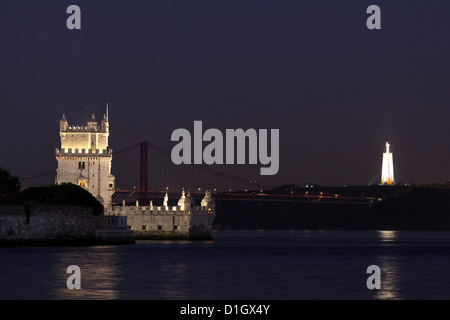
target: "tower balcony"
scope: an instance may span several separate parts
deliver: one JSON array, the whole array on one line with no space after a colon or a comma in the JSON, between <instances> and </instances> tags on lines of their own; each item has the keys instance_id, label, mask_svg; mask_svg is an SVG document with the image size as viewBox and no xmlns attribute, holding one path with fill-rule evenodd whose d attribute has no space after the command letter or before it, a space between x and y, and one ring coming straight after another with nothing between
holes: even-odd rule
<instances>
[{"instance_id":1,"label":"tower balcony","mask_svg":"<svg viewBox=\"0 0 450 320\"><path fill-rule=\"evenodd\" d=\"M69 148L62 148L60 151L57 147L55 150L55 155L58 157L91 157L111 157L112 155L113 150L109 148L105 149L91 149Z\"/></svg>"}]
</instances>

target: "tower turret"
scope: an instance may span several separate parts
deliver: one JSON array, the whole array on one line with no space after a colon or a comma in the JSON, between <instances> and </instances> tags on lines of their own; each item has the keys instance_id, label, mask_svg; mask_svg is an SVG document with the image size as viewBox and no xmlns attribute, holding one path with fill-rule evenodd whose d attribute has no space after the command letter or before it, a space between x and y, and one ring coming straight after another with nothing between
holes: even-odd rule
<instances>
[{"instance_id":1,"label":"tower turret","mask_svg":"<svg viewBox=\"0 0 450 320\"><path fill-rule=\"evenodd\" d=\"M201 202L201 207L205 207L207 211L214 211L215 209L215 201L211 194L209 190L207 190L204 197Z\"/></svg>"},{"instance_id":2,"label":"tower turret","mask_svg":"<svg viewBox=\"0 0 450 320\"><path fill-rule=\"evenodd\" d=\"M60 131L66 131L68 127L68 122L66 118L65 119L65 114L63 114L61 119L59 123L60 125Z\"/></svg>"},{"instance_id":3,"label":"tower turret","mask_svg":"<svg viewBox=\"0 0 450 320\"><path fill-rule=\"evenodd\" d=\"M95 119L95 115L93 114L92 114L91 118L92 119L87 122L88 130L92 131L96 131L98 128L98 123Z\"/></svg>"},{"instance_id":4,"label":"tower turret","mask_svg":"<svg viewBox=\"0 0 450 320\"><path fill-rule=\"evenodd\" d=\"M106 114L104 114L104 116L101 122L101 131L107 133L109 133L109 114L108 105L107 103L106 110Z\"/></svg>"},{"instance_id":5,"label":"tower turret","mask_svg":"<svg viewBox=\"0 0 450 320\"><path fill-rule=\"evenodd\" d=\"M194 199L192 197L190 192L189 191L184 200L184 211L188 211L190 213L194 208Z\"/></svg>"},{"instance_id":6,"label":"tower turret","mask_svg":"<svg viewBox=\"0 0 450 320\"><path fill-rule=\"evenodd\" d=\"M101 126L100 128L102 132L104 132L108 133L109 131L109 123L106 118L106 116L105 114L101 122Z\"/></svg>"},{"instance_id":7,"label":"tower turret","mask_svg":"<svg viewBox=\"0 0 450 320\"><path fill-rule=\"evenodd\" d=\"M180 207L183 212L184 210L184 201L186 197L184 189L182 191L182 195L179 200L177 205Z\"/></svg>"},{"instance_id":8,"label":"tower turret","mask_svg":"<svg viewBox=\"0 0 450 320\"><path fill-rule=\"evenodd\" d=\"M168 211L168 195L167 191L164 197L163 204L163 205L166 211L167 209Z\"/></svg>"}]
</instances>

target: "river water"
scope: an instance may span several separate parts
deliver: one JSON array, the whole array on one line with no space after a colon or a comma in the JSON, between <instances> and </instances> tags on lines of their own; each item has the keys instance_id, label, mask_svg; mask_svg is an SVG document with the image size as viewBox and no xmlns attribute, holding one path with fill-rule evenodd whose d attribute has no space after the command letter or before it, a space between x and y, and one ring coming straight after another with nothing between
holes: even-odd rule
<instances>
[{"instance_id":1,"label":"river water","mask_svg":"<svg viewBox=\"0 0 450 320\"><path fill-rule=\"evenodd\" d=\"M0 299L104 299L235 300L248 299L255 300L358 299L450 299L450 232L362 231L225 231L213 231L214 240L205 242L177 241L139 241L134 245L54 247L0 247ZM66 280L71 275L66 272L69 265L78 265L81 271L81 290L67 290ZM371 265L377 265L380 269L381 289L368 289L366 282L369 275L366 268Z\"/></svg>"}]
</instances>

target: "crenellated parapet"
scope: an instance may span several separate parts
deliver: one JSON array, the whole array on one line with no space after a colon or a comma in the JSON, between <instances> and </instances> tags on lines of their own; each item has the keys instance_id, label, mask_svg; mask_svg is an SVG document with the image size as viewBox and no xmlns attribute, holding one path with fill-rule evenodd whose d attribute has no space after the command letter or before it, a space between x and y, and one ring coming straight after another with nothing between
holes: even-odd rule
<instances>
[{"instance_id":1,"label":"crenellated parapet","mask_svg":"<svg viewBox=\"0 0 450 320\"><path fill-rule=\"evenodd\" d=\"M63 133L97 133L95 132L102 133L109 133L109 122L105 113L103 119L100 124L95 120L95 116L96 115L92 114L91 119L86 123L88 124L84 126L76 125L69 125L68 121L64 113L60 121L60 132Z\"/></svg>"},{"instance_id":2,"label":"crenellated parapet","mask_svg":"<svg viewBox=\"0 0 450 320\"><path fill-rule=\"evenodd\" d=\"M114 215L134 215L132 214L141 215L164 214L187 214L185 215L207 212L205 213L214 214L214 211L207 207L199 206L192 207L191 210L185 210L179 206L169 206L166 210L166 206L113 206L108 208L107 214Z\"/></svg>"}]
</instances>

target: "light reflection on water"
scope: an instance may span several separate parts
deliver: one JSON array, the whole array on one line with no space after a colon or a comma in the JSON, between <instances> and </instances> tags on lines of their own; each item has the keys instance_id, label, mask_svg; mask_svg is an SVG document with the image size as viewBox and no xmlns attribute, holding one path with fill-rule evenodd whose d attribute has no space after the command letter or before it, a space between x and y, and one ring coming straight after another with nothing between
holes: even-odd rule
<instances>
[{"instance_id":1,"label":"light reflection on water","mask_svg":"<svg viewBox=\"0 0 450 320\"><path fill-rule=\"evenodd\" d=\"M381 231L377 231L377 232L379 236L381 241L385 242L394 241L396 237L397 233L397 231L387 230L379 230Z\"/></svg>"},{"instance_id":2,"label":"light reflection on water","mask_svg":"<svg viewBox=\"0 0 450 320\"><path fill-rule=\"evenodd\" d=\"M377 299L381 299L385 300L387 299L398 300L403 299L399 288L399 284L402 272L396 257L388 255L383 255L377 258L377 265L380 266L381 272L381 290L374 290L375 296L373 296Z\"/></svg>"},{"instance_id":3,"label":"light reflection on water","mask_svg":"<svg viewBox=\"0 0 450 320\"><path fill-rule=\"evenodd\" d=\"M139 241L134 245L77 247L52 247L0 248L0 299L257 299L282 299L287 300L310 299L450 299L450 280L445 275L450 266L450 233L444 232L351 231L217 231L213 233L214 241ZM381 268L381 290L369 290L366 286L366 268L373 263ZM67 290L66 285L67 275L66 268L70 265L78 265L81 269L81 290Z\"/></svg>"},{"instance_id":4,"label":"light reflection on water","mask_svg":"<svg viewBox=\"0 0 450 320\"><path fill-rule=\"evenodd\" d=\"M397 260L397 257L390 255L381 255L376 258L376 265L380 266L381 272L381 289L374 291L376 299L381 299L385 300L389 299L394 300L398 300L402 299L402 297L398 287L398 285L402 271ZM397 231L385 230L380 230L382 231L377 231L381 242L391 242L395 241L397 235Z\"/></svg>"},{"instance_id":5,"label":"light reflection on water","mask_svg":"<svg viewBox=\"0 0 450 320\"><path fill-rule=\"evenodd\" d=\"M64 285L71 274L66 273L67 267L71 265L76 265L80 267L81 271L81 286L82 290L68 290L66 285L53 286L52 298L59 299L119 299L119 294L116 288L121 280L121 275L117 268L117 264L119 261L118 256L119 252L115 251L113 246L93 246L86 250L71 250L69 246L56 255L55 263L53 266L53 272L56 276L56 282Z\"/></svg>"}]
</instances>

